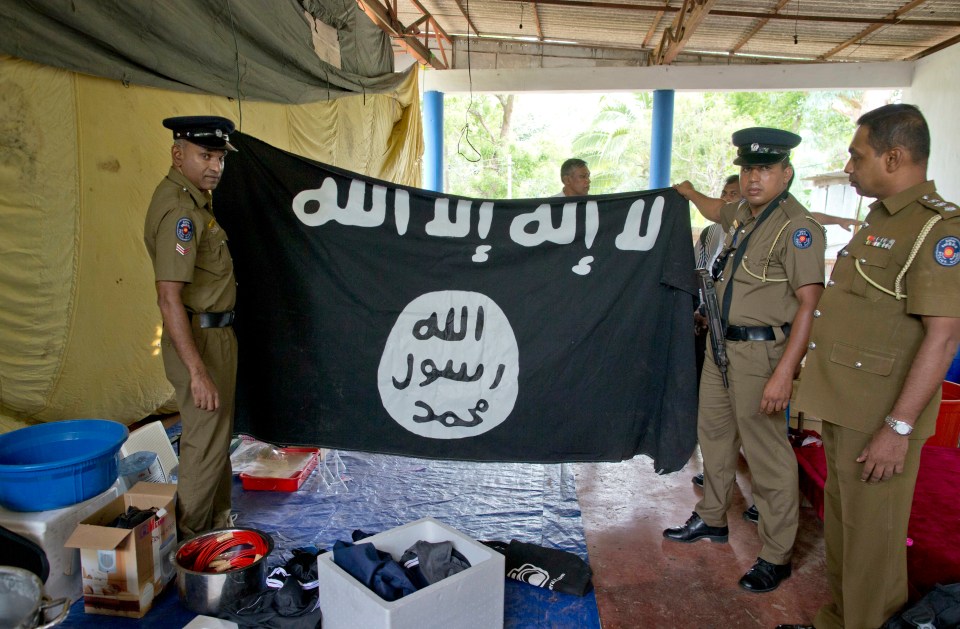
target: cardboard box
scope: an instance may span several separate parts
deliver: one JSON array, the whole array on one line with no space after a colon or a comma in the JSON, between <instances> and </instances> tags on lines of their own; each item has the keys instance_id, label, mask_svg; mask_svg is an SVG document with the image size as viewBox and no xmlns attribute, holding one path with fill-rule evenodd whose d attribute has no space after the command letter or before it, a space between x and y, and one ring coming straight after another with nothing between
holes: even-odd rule
<instances>
[{"instance_id":1,"label":"cardboard box","mask_svg":"<svg viewBox=\"0 0 960 629\"><path fill-rule=\"evenodd\" d=\"M59 509L35 512L21 512L9 511L0 507L0 525L34 542L44 550L49 564L49 574L44 586L44 593L51 599L67 598L72 602L82 597L82 588L80 570L80 553L76 548L66 548L65 543L80 522L119 496L121 492L121 485L118 481L103 493L80 503Z\"/></svg>"},{"instance_id":2,"label":"cardboard box","mask_svg":"<svg viewBox=\"0 0 960 629\"><path fill-rule=\"evenodd\" d=\"M172 558L176 547L175 498L177 485L140 482L127 492L81 522L67 541L66 546L80 549L85 612L139 618L149 610L155 596L176 576ZM158 508L157 513L131 530L108 526L132 506L141 509Z\"/></svg>"},{"instance_id":3,"label":"cardboard box","mask_svg":"<svg viewBox=\"0 0 960 629\"><path fill-rule=\"evenodd\" d=\"M373 629L471 629L488 629L503 628L505 576L504 556L432 518L425 518L365 539L361 543L371 543L379 550L388 552L396 559L419 540L433 542L451 541L456 549L471 562L470 568L395 601L386 601L335 564L332 551L318 556L319 597L324 629L356 628Z\"/></svg>"}]
</instances>

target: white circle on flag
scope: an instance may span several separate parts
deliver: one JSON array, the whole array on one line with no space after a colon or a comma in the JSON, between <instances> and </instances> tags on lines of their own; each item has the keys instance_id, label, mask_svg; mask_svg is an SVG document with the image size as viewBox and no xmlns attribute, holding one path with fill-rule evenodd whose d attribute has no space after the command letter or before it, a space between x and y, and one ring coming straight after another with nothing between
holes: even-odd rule
<instances>
[{"instance_id":1,"label":"white circle on flag","mask_svg":"<svg viewBox=\"0 0 960 629\"><path fill-rule=\"evenodd\" d=\"M438 439L457 439L480 435L501 424L512 413L518 394L519 352L515 334L505 314L495 302L485 295L474 292L450 290L424 294L411 301L399 315L387 339L378 369L378 388L384 408L396 422L411 432L424 437Z\"/></svg>"}]
</instances>

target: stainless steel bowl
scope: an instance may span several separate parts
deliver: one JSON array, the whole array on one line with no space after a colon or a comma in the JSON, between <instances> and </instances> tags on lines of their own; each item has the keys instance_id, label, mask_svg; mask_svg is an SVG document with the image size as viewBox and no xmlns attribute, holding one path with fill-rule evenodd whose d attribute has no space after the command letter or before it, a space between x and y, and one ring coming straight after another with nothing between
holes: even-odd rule
<instances>
[{"instance_id":1,"label":"stainless steel bowl","mask_svg":"<svg viewBox=\"0 0 960 629\"><path fill-rule=\"evenodd\" d=\"M267 559L274 546L272 538L264 532L254 529L238 527L213 530L196 536L181 543L173 557L177 573L177 582L180 601L187 609L201 615L216 616L233 602L250 594L264 590L267 571ZM196 571L185 567L181 564L181 552L186 545L198 540L213 539L226 534L241 531L251 532L260 536L266 543L268 549L261 558L248 566L217 573Z\"/></svg>"},{"instance_id":2,"label":"stainless steel bowl","mask_svg":"<svg viewBox=\"0 0 960 629\"><path fill-rule=\"evenodd\" d=\"M51 601L44 596L42 583L36 575L29 571L20 568L8 566L0 566L0 627L15 629L46 629L62 622L69 612L69 601L62 599ZM52 621L45 621L46 610L61 606L61 612Z\"/></svg>"}]
</instances>

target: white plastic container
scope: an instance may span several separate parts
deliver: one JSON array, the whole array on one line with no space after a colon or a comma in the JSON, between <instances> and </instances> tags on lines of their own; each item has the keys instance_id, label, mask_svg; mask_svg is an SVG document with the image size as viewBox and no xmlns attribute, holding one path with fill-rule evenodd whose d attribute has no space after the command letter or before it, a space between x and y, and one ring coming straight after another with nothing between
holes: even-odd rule
<instances>
[{"instance_id":1,"label":"white plastic container","mask_svg":"<svg viewBox=\"0 0 960 629\"><path fill-rule=\"evenodd\" d=\"M371 543L379 550L388 552L396 559L419 540L435 543L448 541L471 562L470 568L395 601L386 601L335 564L332 551L318 556L319 597L324 629L442 629L495 629L503 627L505 575L504 556L433 518L425 518L364 539L361 543Z\"/></svg>"},{"instance_id":2,"label":"white plastic container","mask_svg":"<svg viewBox=\"0 0 960 629\"><path fill-rule=\"evenodd\" d=\"M65 547L64 543L73 532L78 523L110 502L122 493L121 482L117 481L105 492L86 501L60 509L37 512L20 512L8 511L0 507L0 525L36 543L45 551L49 565L49 575L44 586L45 594L51 599L67 598L74 602L83 596L80 569L80 555L78 549Z\"/></svg>"},{"instance_id":3,"label":"white plastic container","mask_svg":"<svg viewBox=\"0 0 960 629\"><path fill-rule=\"evenodd\" d=\"M125 490L128 490L139 482L164 483L166 479L157 453L149 451L138 451L121 459L118 466L118 474Z\"/></svg>"}]
</instances>

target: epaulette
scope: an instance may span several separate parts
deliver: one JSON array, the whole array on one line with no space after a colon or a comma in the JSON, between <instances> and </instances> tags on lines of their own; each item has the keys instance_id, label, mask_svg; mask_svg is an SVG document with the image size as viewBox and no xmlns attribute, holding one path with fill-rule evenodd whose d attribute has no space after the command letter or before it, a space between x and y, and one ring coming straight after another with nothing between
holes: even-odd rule
<instances>
[{"instance_id":1,"label":"epaulette","mask_svg":"<svg viewBox=\"0 0 960 629\"><path fill-rule=\"evenodd\" d=\"M826 228L820 223L811 215L807 215L805 218L814 223L820 230L823 234L826 234Z\"/></svg>"},{"instance_id":2,"label":"epaulette","mask_svg":"<svg viewBox=\"0 0 960 629\"><path fill-rule=\"evenodd\" d=\"M794 220L798 221L808 214L807 210L791 195L779 205L780 207L790 220Z\"/></svg>"},{"instance_id":3,"label":"epaulette","mask_svg":"<svg viewBox=\"0 0 960 629\"><path fill-rule=\"evenodd\" d=\"M953 203L945 201L935 193L925 195L918 200L918 203L931 210L940 214L945 220L960 216L960 207Z\"/></svg>"}]
</instances>

